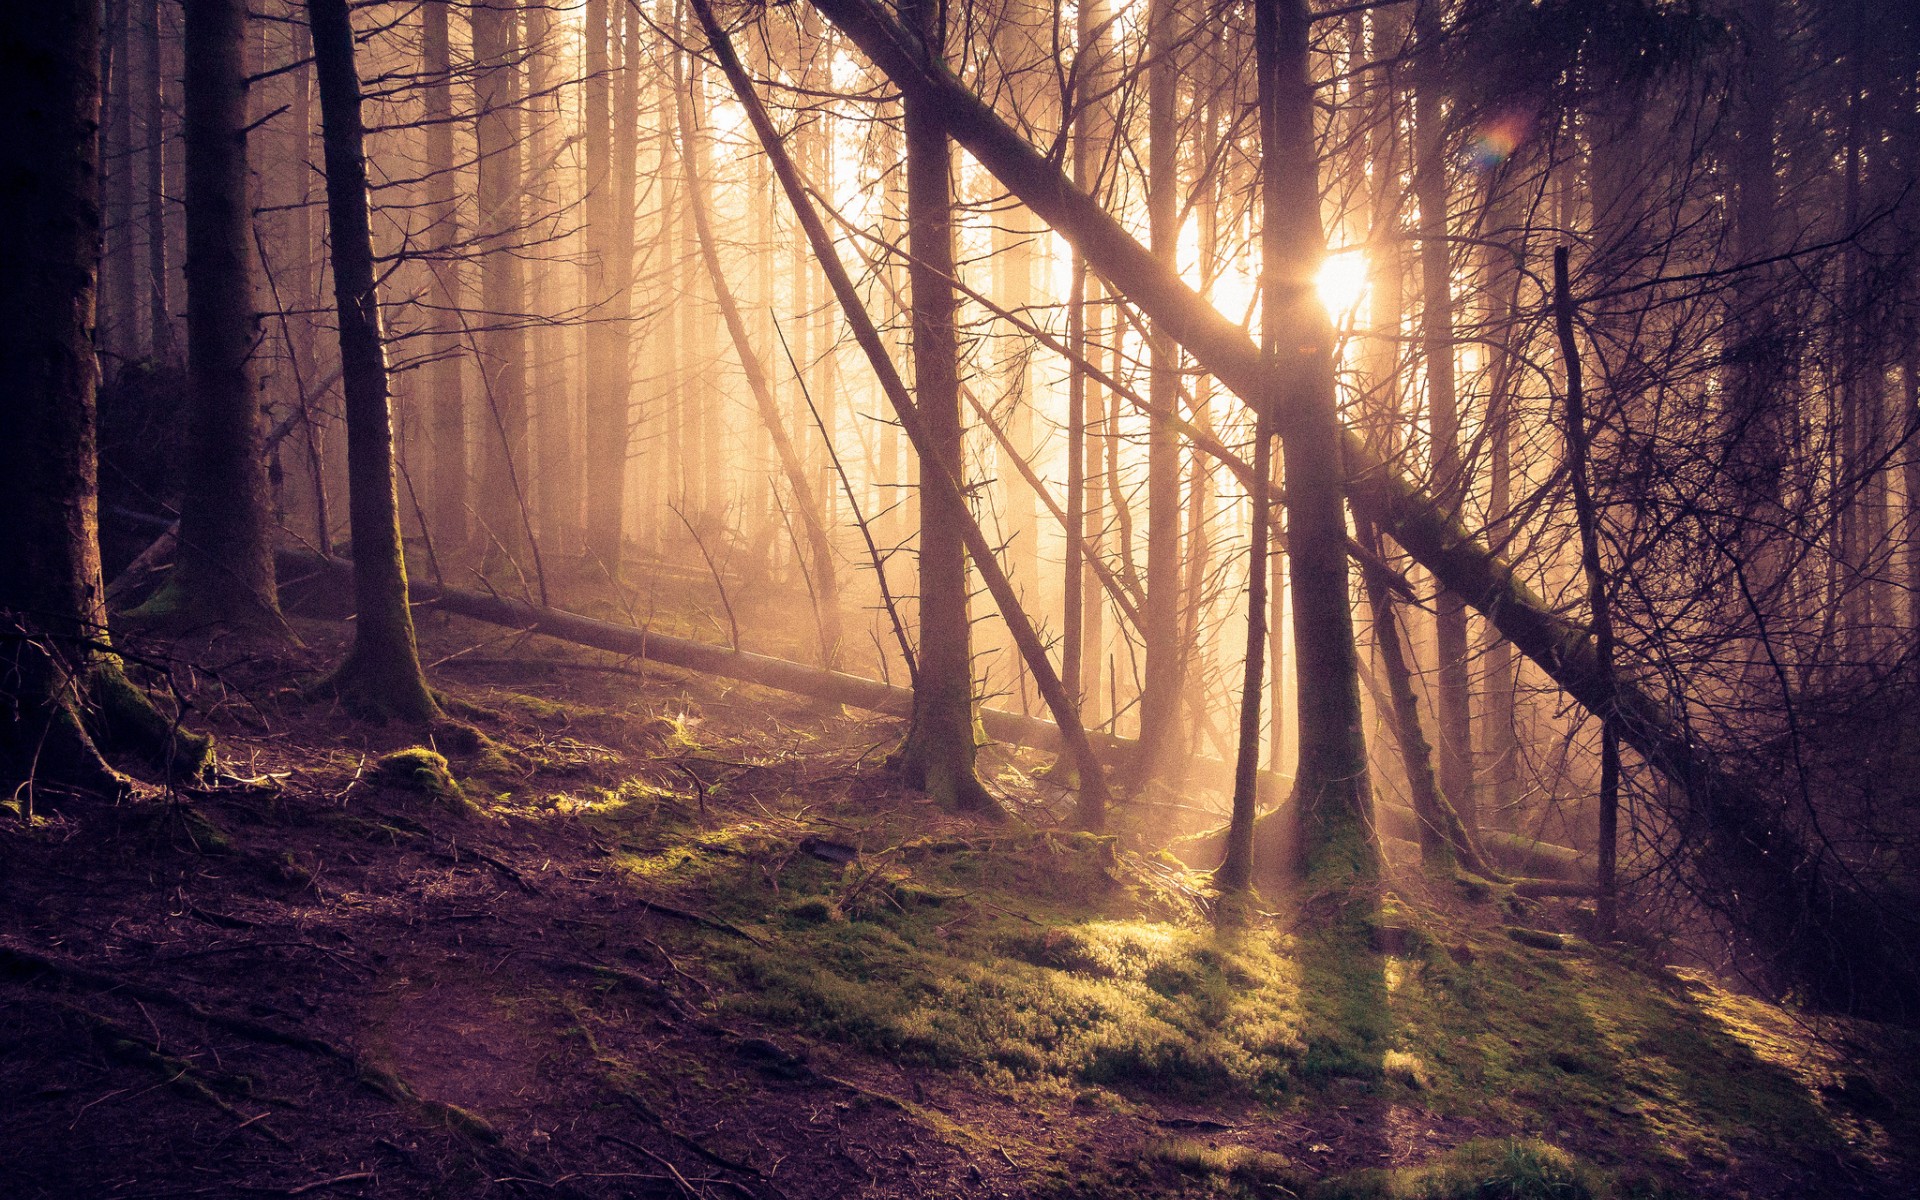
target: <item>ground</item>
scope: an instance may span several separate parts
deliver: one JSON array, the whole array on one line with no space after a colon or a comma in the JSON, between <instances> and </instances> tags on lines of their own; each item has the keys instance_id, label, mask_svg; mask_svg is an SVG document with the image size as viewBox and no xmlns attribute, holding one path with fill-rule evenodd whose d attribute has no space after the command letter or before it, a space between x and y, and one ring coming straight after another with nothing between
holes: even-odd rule
<instances>
[{"instance_id":1,"label":"ground","mask_svg":"<svg viewBox=\"0 0 1920 1200\"><path fill-rule=\"evenodd\" d=\"M430 615L421 625L432 676L454 719L430 733L355 723L304 688L339 654L339 626L301 620L299 649L217 643L175 647L197 726L217 735L221 772L205 786L0 817L0 1187L7 1197L363 1196L996 1197L1191 1196L1907 1196L1918 1189L1914 1039L1894 1031L1801 1016L1635 954L1553 932L1560 916L1487 889L1405 880L1377 898L1369 949L1319 940L1312 900L1273 901L1217 932L1205 879L1135 838L1074 835L1038 759L993 751L987 758L1016 818L987 826L945 815L891 783L881 764L899 725Z\"/></svg>"}]
</instances>

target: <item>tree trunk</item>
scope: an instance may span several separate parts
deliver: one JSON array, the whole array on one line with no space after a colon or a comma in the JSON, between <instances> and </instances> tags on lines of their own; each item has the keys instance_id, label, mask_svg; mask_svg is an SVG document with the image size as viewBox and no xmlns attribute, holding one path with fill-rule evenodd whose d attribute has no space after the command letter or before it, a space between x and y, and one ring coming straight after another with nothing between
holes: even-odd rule
<instances>
[{"instance_id":1,"label":"tree trunk","mask_svg":"<svg viewBox=\"0 0 1920 1200\"><path fill-rule=\"evenodd\" d=\"M1272 428L1269 415L1256 415L1253 466L1254 482L1250 492L1251 524L1248 569L1247 633L1233 793L1225 857L1216 877L1223 892L1246 892L1253 881L1261 735L1262 690L1266 685L1265 651L1268 639L1269 536L1272 508L1270 489Z\"/></svg>"},{"instance_id":2,"label":"tree trunk","mask_svg":"<svg viewBox=\"0 0 1920 1200\"><path fill-rule=\"evenodd\" d=\"M540 259L527 274L529 311L542 316L527 335L531 369L530 398L537 452L534 479L539 536L548 554L570 554L578 541L580 490L575 481L579 443L576 439L565 330L544 319L557 309L556 279L560 265L551 259ZM558 147L565 136L559 32L551 5L536 2L525 7L525 59L529 100L527 111L529 224L537 236L550 237L562 220L563 203L559 194Z\"/></svg>"},{"instance_id":3,"label":"tree trunk","mask_svg":"<svg viewBox=\"0 0 1920 1200\"><path fill-rule=\"evenodd\" d=\"M921 497L936 496L944 512L958 517L962 550L973 557L1045 702L1052 713L1080 780L1076 822L1084 829L1100 829L1104 824L1108 795L1104 772L1069 696L982 531L972 519L958 477L945 469L937 440L894 368L878 331L866 311L778 136L732 51L729 40L704 0L689 0L772 162L779 180L857 340L873 368L922 463ZM970 719L966 727L968 755L973 744ZM926 672L923 628L921 682ZM937 168L944 179L947 167L944 155ZM908 129L909 148L918 129ZM953 396L957 426L957 386Z\"/></svg>"},{"instance_id":4,"label":"tree trunk","mask_svg":"<svg viewBox=\"0 0 1920 1200\"><path fill-rule=\"evenodd\" d=\"M138 274L134 238L135 180L133 111L136 104L131 70L135 0L108 0L107 7L107 45L101 58L104 111L107 122L102 170L107 187L105 243L106 257L100 268L102 296L98 343L111 358L125 364L141 354L136 303Z\"/></svg>"},{"instance_id":5,"label":"tree trunk","mask_svg":"<svg viewBox=\"0 0 1920 1200\"><path fill-rule=\"evenodd\" d=\"M1287 484L1288 542L1299 699L1299 762L1295 786L1304 874L1322 886L1370 880L1379 874L1377 851L1369 833L1371 806L1347 572L1343 455L1336 403L1331 328L1313 283L1326 246L1319 218L1318 172L1307 42L1309 19L1305 0L1262 0L1256 11L1256 46L1261 94L1263 323L1267 341L1262 368L1281 403L1274 405Z\"/></svg>"},{"instance_id":6,"label":"tree trunk","mask_svg":"<svg viewBox=\"0 0 1920 1200\"><path fill-rule=\"evenodd\" d=\"M246 139L247 114L244 51L247 12L243 0L186 0L185 14L185 104L189 414L177 568L162 592L140 610L142 615L187 623L273 628L279 623L272 560L270 500L262 451L259 404L250 360L256 333Z\"/></svg>"},{"instance_id":7,"label":"tree trunk","mask_svg":"<svg viewBox=\"0 0 1920 1200\"><path fill-rule=\"evenodd\" d=\"M592 313L583 333L582 378L584 416L593 435L585 440L585 549L594 566L617 580L621 567L628 421L627 318L629 265L621 260L619 196L613 172L612 104L613 78L609 0L589 0L585 6L583 208L586 254L583 266L583 300ZM629 171L631 147L622 156Z\"/></svg>"},{"instance_id":8,"label":"tree trunk","mask_svg":"<svg viewBox=\"0 0 1920 1200\"><path fill-rule=\"evenodd\" d=\"M1144 751L1135 779L1142 785L1165 776L1171 781L1180 752L1175 735L1187 656L1180 632L1181 561L1179 439L1173 424L1160 415L1150 416L1147 443L1147 553L1144 634L1145 665L1140 704L1140 740ZM1174 0L1149 0L1147 15L1149 157L1147 195L1151 250L1160 262L1177 271L1181 204L1177 106L1178 70ZM1178 411L1180 395L1180 348L1169 332L1149 319L1149 400L1160 413Z\"/></svg>"},{"instance_id":9,"label":"tree trunk","mask_svg":"<svg viewBox=\"0 0 1920 1200\"><path fill-rule=\"evenodd\" d=\"M517 6L510 0L474 0L471 12L477 164L477 236L481 243L481 325L477 355L482 374L482 493L477 504L484 559L489 568L516 567L526 545L527 421L523 265L515 245L522 233L522 174L520 160L523 136Z\"/></svg>"},{"instance_id":10,"label":"tree trunk","mask_svg":"<svg viewBox=\"0 0 1920 1200\"><path fill-rule=\"evenodd\" d=\"M1568 280L1568 249L1557 247L1554 256L1554 322L1565 369L1565 432L1570 480L1579 534L1581 563L1588 589L1596 668L1604 690L1614 692L1612 623L1608 599L1609 585L1602 568L1599 544L1598 515L1589 476L1590 436L1585 408L1582 366L1575 339L1575 311ZM1616 876L1619 759L1616 719L1611 710L1598 713L1602 724L1601 775L1598 802L1597 866L1596 879L1599 889L1596 923L1602 936L1611 936L1616 928L1618 895Z\"/></svg>"},{"instance_id":11,"label":"tree trunk","mask_svg":"<svg viewBox=\"0 0 1920 1200\"><path fill-rule=\"evenodd\" d=\"M173 770L197 770L209 743L179 730L127 681L108 644L97 531L95 404L97 365L91 340L102 239L99 121L101 114L101 9L87 0L0 6L0 211L0 279L0 371L13 395L0 411L0 558L0 659L10 700L0 715L0 788L28 814L47 797L73 791L119 793L127 783L102 754L127 750Z\"/></svg>"},{"instance_id":12,"label":"tree trunk","mask_svg":"<svg viewBox=\"0 0 1920 1200\"><path fill-rule=\"evenodd\" d=\"M919 670L912 721L895 761L905 779L940 802L964 810L997 811L999 807L977 778L967 551L960 527L971 520L963 498L926 485L931 476L966 478L959 383L958 302L948 278L954 274L950 147L939 119L918 102L905 103L914 395L926 436L921 462L919 573ZM944 12L932 0L909 0L902 15L937 60L945 41Z\"/></svg>"},{"instance_id":13,"label":"tree trunk","mask_svg":"<svg viewBox=\"0 0 1920 1200\"><path fill-rule=\"evenodd\" d=\"M428 264L432 280L428 302L429 352L434 358L428 378L433 446L431 527L437 554L442 558L464 555L471 542L467 421L464 387L466 350L461 333L461 267L453 250L461 239L458 210L459 178L454 156L450 12L453 0L424 0L422 14L424 136L428 175L423 186L432 242L442 249Z\"/></svg>"},{"instance_id":14,"label":"tree trunk","mask_svg":"<svg viewBox=\"0 0 1920 1200\"><path fill-rule=\"evenodd\" d=\"M1460 422L1456 384L1446 143L1442 109L1443 74L1439 59L1441 35L1438 4L1421 4L1416 13L1419 53L1415 57L1414 113L1415 124L1414 185L1418 204L1422 298L1422 349L1425 363L1434 499L1447 510L1460 511L1466 491L1459 445ZM1439 747L1439 786L1471 829L1477 826L1471 720L1471 689L1466 604L1459 595L1445 590L1436 599L1435 632L1439 677L1435 698Z\"/></svg>"},{"instance_id":15,"label":"tree trunk","mask_svg":"<svg viewBox=\"0 0 1920 1200\"><path fill-rule=\"evenodd\" d=\"M159 0L149 0L143 14L146 93L143 119L145 140L146 180L145 214L151 355L158 364L171 365L177 361L172 316L165 195L165 80L162 63L163 8Z\"/></svg>"},{"instance_id":16,"label":"tree trunk","mask_svg":"<svg viewBox=\"0 0 1920 1200\"><path fill-rule=\"evenodd\" d=\"M424 724L438 715L419 663L409 602L395 482L387 369L373 259L359 79L356 70L347 0L309 0L308 7L320 93L331 250L347 421L350 525L354 556L355 625L352 651L331 682L347 705L370 714Z\"/></svg>"},{"instance_id":17,"label":"tree trunk","mask_svg":"<svg viewBox=\"0 0 1920 1200\"><path fill-rule=\"evenodd\" d=\"M1374 638L1386 680L1391 708L1390 723L1400 750L1415 818L1423 865L1430 871L1443 872L1452 870L1455 861L1438 815L1440 791L1434 776L1431 748L1422 725L1417 698L1390 593L1375 572L1362 568L1374 630Z\"/></svg>"}]
</instances>

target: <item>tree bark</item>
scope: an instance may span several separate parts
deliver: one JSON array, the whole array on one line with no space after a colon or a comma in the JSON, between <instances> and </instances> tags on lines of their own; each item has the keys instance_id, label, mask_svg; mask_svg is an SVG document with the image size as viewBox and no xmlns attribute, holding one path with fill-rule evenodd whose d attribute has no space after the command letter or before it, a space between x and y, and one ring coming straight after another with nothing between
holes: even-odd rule
<instances>
[{"instance_id":1,"label":"tree bark","mask_svg":"<svg viewBox=\"0 0 1920 1200\"><path fill-rule=\"evenodd\" d=\"M395 483L387 368L373 260L360 85L355 64L348 0L309 0L308 6L321 104L331 250L347 421L350 523L354 557L354 644L331 684L350 706L372 715L426 724L439 714L419 663L409 601Z\"/></svg>"},{"instance_id":2,"label":"tree bark","mask_svg":"<svg viewBox=\"0 0 1920 1200\"><path fill-rule=\"evenodd\" d=\"M1180 629L1181 561L1179 437L1172 423L1158 414L1150 416L1147 443L1147 559L1143 640L1145 655L1139 717L1143 759L1137 766L1136 782L1143 785L1166 776L1171 781L1179 752L1175 735L1187 656ZM1147 16L1149 159L1147 187L1150 246L1157 261L1177 272L1181 203L1177 128L1178 68L1174 0L1149 0ZM1149 400L1160 413L1178 411L1180 392L1180 347L1160 321L1149 318Z\"/></svg>"},{"instance_id":3,"label":"tree bark","mask_svg":"<svg viewBox=\"0 0 1920 1200\"><path fill-rule=\"evenodd\" d=\"M107 189L105 260L100 266L102 297L98 336L99 347L122 365L137 358L141 353L137 311L137 270L135 250L134 89L131 68L135 0L111 0L107 4L107 41L100 59L102 65L101 86L106 121L104 154L100 163Z\"/></svg>"},{"instance_id":4,"label":"tree bark","mask_svg":"<svg viewBox=\"0 0 1920 1200\"><path fill-rule=\"evenodd\" d=\"M582 377L584 416L593 436L585 440L585 549L590 560L615 580L621 569L628 423L627 317L630 264L622 258L618 188L613 170L613 65L609 45L613 33L608 0L588 0L585 7L583 211L587 249L583 269L584 302L593 308L583 334ZM631 173L630 147L625 148L621 160Z\"/></svg>"},{"instance_id":5,"label":"tree bark","mask_svg":"<svg viewBox=\"0 0 1920 1200\"><path fill-rule=\"evenodd\" d=\"M250 360L256 333L246 139L247 116L244 48L247 14L244 0L185 0L185 105L187 252L187 350L190 402L178 565L166 588L139 611L178 622L273 628L279 624L272 558L270 500L262 451L259 404Z\"/></svg>"},{"instance_id":6,"label":"tree bark","mask_svg":"<svg viewBox=\"0 0 1920 1200\"><path fill-rule=\"evenodd\" d=\"M521 95L517 5L510 0L474 0L470 13L473 55L477 182L476 236L481 240L481 331L477 355L483 378L482 491L478 505L484 561L490 568L517 564L526 545L528 436L523 264L514 243L522 233L523 177L520 162L524 125Z\"/></svg>"},{"instance_id":7,"label":"tree bark","mask_svg":"<svg viewBox=\"0 0 1920 1200\"><path fill-rule=\"evenodd\" d=\"M922 420L919 569L919 667L914 710L906 739L893 760L905 779L942 803L965 810L996 811L999 806L980 783L975 770L974 696L967 551L961 527L972 520L962 495L924 486L930 478L943 475L963 481L965 470L959 379L958 302L948 278L954 274L950 147L939 119L919 102L905 102L914 400ZM934 0L909 0L902 13L930 58L938 59L945 39L944 14Z\"/></svg>"},{"instance_id":8,"label":"tree bark","mask_svg":"<svg viewBox=\"0 0 1920 1200\"><path fill-rule=\"evenodd\" d=\"M1318 171L1307 41L1309 17L1305 0L1261 0L1256 10L1256 50L1261 98L1263 323L1267 342L1263 373L1281 401L1272 407L1281 440L1287 485L1288 545L1299 690L1299 762L1295 785L1304 873L1322 886L1370 880L1379 874L1378 851L1370 835L1371 806L1347 572L1343 453L1336 401L1331 327L1313 284L1326 245L1319 217Z\"/></svg>"},{"instance_id":9,"label":"tree bark","mask_svg":"<svg viewBox=\"0 0 1920 1200\"><path fill-rule=\"evenodd\" d=\"M1415 59L1414 104L1415 135L1414 188L1418 203L1422 300L1421 335L1426 375L1433 495L1442 508L1459 512L1466 492L1459 442L1460 418L1456 383L1445 122L1442 118L1443 69L1439 58L1441 37L1439 4L1420 4L1415 17L1419 51ZM1477 827L1471 718L1471 688L1466 603L1456 592L1442 591L1436 599L1435 632L1439 671L1435 699L1439 748L1439 785L1470 828Z\"/></svg>"},{"instance_id":10,"label":"tree bark","mask_svg":"<svg viewBox=\"0 0 1920 1200\"><path fill-rule=\"evenodd\" d=\"M466 351L461 334L462 310L461 266L453 250L460 242L458 203L459 174L455 163L450 14L453 0L423 0L422 15L424 138L428 173L424 186L431 240L442 249L428 263L432 281L428 300L429 352L433 358L428 381L433 442L432 533L439 558L464 556L471 542L468 444L464 378Z\"/></svg>"},{"instance_id":11,"label":"tree bark","mask_svg":"<svg viewBox=\"0 0 1920 1200\"><path fill-rule=\"evenodd\" d=\"M66 791L120 793L129 781L106 763L103 752L130 751L173 770L196 770L208 750L206 740L181 731L128 682L108 643L97 531L95 392L99 375L91 336L102 245L100 149L102 23L99 6L85 0L0 6L0 212L0 279L0 375L12 393L0 410L0 558L0 660L10 701L0 713L0 786L23 813Z\"/></svg>"},{"instance_id":12,"label":"tree bark","mask_svg":"<svg viewBox=\"0 0 1920 1200\"><path fill-rule=\"evenodd\" d=\"M143 119L145 142L146 183L145 214L151 355L158 364L171 365L177 362L172 313L165 196L165 81L162 62L163 7L159 0L149 0L143 14L146 93Z\"/></svg>"}]
</instances>

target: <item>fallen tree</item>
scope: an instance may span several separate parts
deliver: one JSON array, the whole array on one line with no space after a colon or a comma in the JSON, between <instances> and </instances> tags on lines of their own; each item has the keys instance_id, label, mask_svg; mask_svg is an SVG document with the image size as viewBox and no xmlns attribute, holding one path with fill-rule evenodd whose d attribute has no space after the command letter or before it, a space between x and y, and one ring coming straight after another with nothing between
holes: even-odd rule
<instances>
[{"instance_id":1,"label":"fallen tree","mask_svg":"<svg viewBox=\"0 0 1920 1200\"><path fill-rule=\"evenodd\" d=\"M901 718L911 714L913 690L868 678L581 615L496 594L454 588L417 579L409 585L416 605L508 628L536 633L577 645ZM281 550L277 565L288 606L300 608L299 592L316 588L335 592L351 583L352 560L297 550ZM1060 754L1065 748L1058 724L1003 710L980 708L978 714L982 728L995 741ZM1115 759L1130 755L1138 748L1135 740L1088 730L1085 735L1095 750ZM1225 779L1227 764L1203 761Z\"/></svg>"},{"instance_id":2,"label":"fallen tree","mask_svg":"<svg viewBox=\"0 0 1920 1200\"><path fill-rule=\"evenodd\" d=\"M1583 707L1618 729L1621 740L1676 785L1677 801L1667 807L1695 896L1762 952L1777 990L1796 988L1824 1006L1908 1020L1920 1012L1920 970L1915 923L1866 890L1824 842L1810 841L1773 796L1725 767L1688 727L1683 698L1658 696L1638 683L1625 663L1610 678L1588 629L1553 611L1461 523L1348 429L1343 439L1348 497L1356 513L1399 544L1447 590L1462 598ZM871 0L811 0L899 89L941 117L950 136L1068 242L1123 296L1186 348L1203 368L1255 409L1269 411L1283 440L1295 429L1296 413L1247 332L1220 313L1000 117L949 69L920 52L914 35Z\"/></svg>"}]
</instances>

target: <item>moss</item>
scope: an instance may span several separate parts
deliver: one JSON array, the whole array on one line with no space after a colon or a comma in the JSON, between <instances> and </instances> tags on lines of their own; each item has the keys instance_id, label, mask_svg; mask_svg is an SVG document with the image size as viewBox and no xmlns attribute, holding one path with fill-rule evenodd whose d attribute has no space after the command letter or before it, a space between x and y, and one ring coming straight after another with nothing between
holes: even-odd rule
<instances>
[{"instance_id":1,"label":"moss","mask_svg":"<svg viewBox=\"0 0 1920 1200\"><path fill-rule=\"evenodd\" d=\"M1280 1155L1240 1145L1219 1145L1186 1138L1150 1140L1140 1155L1144 1161L1164 1163L1185 1174L1200 1176L1215 1176L1253 1187L1276 1184L1284 1188L1296 1180L1297 1173L1289 1160Z\"/></svg>"},{"instance_id":2,"label":"moss","mask_svg":"<svg viewBox=\"0 0 1920 1200\"><path fill-rule=\"evenodd\" d=\"M425 797L440 807L459 812L471 811L471 806L443 755L427 747L411 747L383 755L374 765L373 776L390 785Z\"/></svg>"},{"instance_id":3,"label":"moss","mask_svg":"<svg viewBox=\"0 0 1920 1200\"><path fill-rule=\"evenodd\" d=\"M815 896L798 899L783 906L781 912L792 920L810 924L818 924L844 920L844 916L835 904L823 897Z\"/></svg>"},{"instance_id":4,"label":"moss","mask_svg":"<svg viewBox=\"0 0 1920 1200\"><path fill-rule=\"evenodd\" d=\"M1418 1167L1389 1171L1363 1171L1309 1187L1304 1194L1312 1200L1510 1200L1606 1200L1616 1194L1609 1178L1558 1147L1532 1139L1486 1139L1469 1142Z\"/></svg>"},{"instance_id":5,"label":"moss","mask_svg":"<svg viewBox=\"0 0 1920 1200\"><path fill-rule=\"evenodd\" d=\"M1432 1086L1432 1080L1423 1061L1417 1055L1401 1050L1388 1050L1383 1057L1382 1070L1387 1078L1414 1090L1426 1090Z\"/></svg>"}]
</instances>

